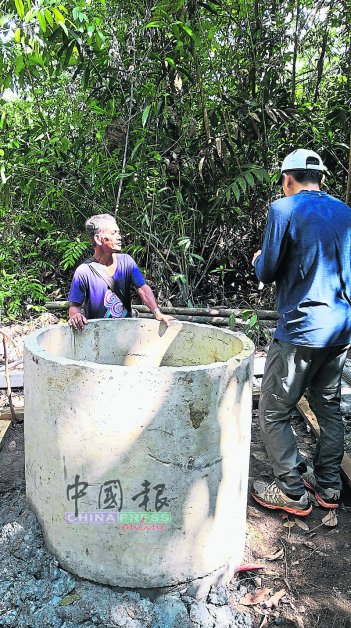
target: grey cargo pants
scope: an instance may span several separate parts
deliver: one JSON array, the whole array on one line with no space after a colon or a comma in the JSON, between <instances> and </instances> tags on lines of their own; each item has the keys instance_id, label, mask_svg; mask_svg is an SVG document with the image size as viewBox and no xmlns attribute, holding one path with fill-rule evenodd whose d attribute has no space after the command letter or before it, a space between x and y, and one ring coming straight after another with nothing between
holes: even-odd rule
<instances>
[{"instance_id":1,"label":"grey cargo pants","mask_svg":"<svg viewBox=\"0 0 351 628\"><path fill-rule=\"evenodd\" d=\"M313 462L315 476L320 486L326 488L341 489L340 467L344 450L344 430L340 411L341 389L341 377L349 345L320 348L289 344L275 338L268 353L261 391L259 409L261 431L268 455L272 464L277 486L284 492L294 495L301 495L305 489L299 474L306 472L307 464L298 452L295 438L290 425L290 415L295 405L303 395L307 387L309 388L311 408L315 414L320 428L320 437L317 444Z\"/></svg>"}]
</instances>

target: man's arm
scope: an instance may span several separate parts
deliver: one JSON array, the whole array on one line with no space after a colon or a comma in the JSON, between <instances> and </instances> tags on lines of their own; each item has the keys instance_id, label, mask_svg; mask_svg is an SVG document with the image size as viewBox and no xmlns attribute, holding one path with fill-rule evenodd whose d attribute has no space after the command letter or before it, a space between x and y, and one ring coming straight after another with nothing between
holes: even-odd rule
<instances>
[{"instance_id":1,"label":"man's arm","mask_svg":"<svg viewBox=\"0 0 351 628\"><path fill-rule=\"evenodd\" d=\"M259 280L265 284L271 283L276 281L280 266L286 250L287 240L287 235L291 212L289 211L279 203L273 203L269 211L268 220L262 250L255 253L252 263L255 267L256 274Z\"/></svg>"},{"instance_id":2,"label":"man's arm","mask_svg":"<svg viewBox=\"0 0 351 628\"><path fill-rule=\"evenodd\" d=\"M171 320L175 320L174 317L162 314L157 305L155 298L151 289L146 283L137 290L144 303L151 311L154 315L157 320L163 321L169 328Z\"/></svg>"},{"instance_id":3,"label":"man's arm","mask_svg":"<svg viewBox=\"0 0 351 628\"><path fill-rule=\"evenodd\" d=\"M81 313L81 306L79 303L71 302L71 305L69 309L69 316L68 325L76 329L83 330L84 325L88 324L87 320Z\"/></svg>"}]
</instances>

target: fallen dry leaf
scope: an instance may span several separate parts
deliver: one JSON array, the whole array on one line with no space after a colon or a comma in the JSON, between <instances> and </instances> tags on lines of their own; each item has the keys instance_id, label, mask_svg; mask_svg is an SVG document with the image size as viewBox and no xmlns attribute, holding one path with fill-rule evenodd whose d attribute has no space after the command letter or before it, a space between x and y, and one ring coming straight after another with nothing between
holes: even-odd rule
<instances>
[{"instance_id":1,"label":"fallen dry leaf","mask_svg":"<svg viewBox=\"0 0 351 628\"><path fill-rule=\"evenodd\" d=\"M272 589L265 588L263 589L259 589L251 593L245 594L247 595L240 599L239 604L241 604L247 606L259 604L265 600L266 597L267 599L270 593L271 593Z\"/></svg>"},{"instance_id":2,"label":"fallen dry leaf","mask_svg":"<svg viewBox=\"0 0 351 628\"><path fill-rule=\"evenodd\" d=\"M309 541L305 541L307 542L304 542L304 545L310 549L316 549L316 547L314 543Z\"/></svg>"},{"instance_id":3,"label":"fallen dry leaf","mask_svg":"<svg viewBox=\"0 0 351 628\"><path fill-rule=\"evenodd\" d=\"M295 522L289 521L288 521L282 525L285 527L288 527L290 530L295 524Z\"/></svg>"},{"instance_id":4,"label":"fallen dry leaf","mask_svg":"<svg viewBox=\"0 0 351 628\"><path fill-rule=\"evenodd\" d=\"M274 561L283 558L284 554L284 551L282 547L281 549L277 549L274 553L266 556L265 558L270 561Z\"/></svg>"},{"instance_id":5,"label":"fallen dry leaf","mask_svg":"<svg viewBox=\"0 0 351 628\"><path fill-rule=\"evenodd\" d=\"M264 628L268 626L267 616L264 616L262 623L261 623L259 628Z\"/></svg>"},{"instance_id":6,"label":"fallen dry leaf","mask_svg":"<svg viewBox=\"0 0 351 628\"><path fill-rule=\"evenodd\" d=\"M288 515L285 513L281 513L281 516L283 520L284 520L288 519Z\"/></svg>"},{"instance_id":7,"label":"fallen dry leaf","mask_svg":"<svg viewBox=\"0 0 351 628\"><path fill-rule=\"evenodd\" d=\"M265 602L265 606L268 608L272 608L277 607L280 599L284 596L286 592L285 589L282 589L274 594L269 600Z\"/></svg>"},{"instance_id":8,"label":"fallen dry leaf","mask_svg":"<svg viewBox=\"0 0 351 628\"><path fill-rule=\"evenodd\" d=\"M261 518L262 515L255 509L249 506L248 505L247 513L249 517L252 516L252 517Z\"/></svg>"},{"instance_id":9,"label":"fallen dry leaf","mask_svg":"<svg viewBox=\"0 0 351 628\"><path fill-rule=\"evenodd\" d=\"M338 524L338 520L336 515L334 511L330 510L326 516L322 519L322 523L326 526L330 527L334 527Z\"/></svg>"},{"instance_id":10,"label":"fallen dry leaf","mask_svg":"<svg viewBox=\"0 0 351 628\"><path fill-rule=\"evenodd\" d=\"M298 628L304 628L304 624L301 618L297 617L295 619L296 624Z\"/></svg>"},{"instance_id":11,"label":"fallen dry leaf","mask_svg":"<svg viewBox=\"0 0 351 628\"><path fill-rule=\"evenodd\" d=\"M133 619L137 618L136 617L136 616L132 609L131 609L127 607L126 606L126 611L129 616Z\"/></svg>"},{"instance_id":12,"label":"fallen dry leaf","mask_svg":"<svg viewBox=\"0 0 351 628\"><path fill-rule=\"evenodd\" d=\"M296 518L295 517L295 522L298 527L305 531L309 531L310 528L309 527L305 522L300 520Z\"/></svg>"}]
</instances>

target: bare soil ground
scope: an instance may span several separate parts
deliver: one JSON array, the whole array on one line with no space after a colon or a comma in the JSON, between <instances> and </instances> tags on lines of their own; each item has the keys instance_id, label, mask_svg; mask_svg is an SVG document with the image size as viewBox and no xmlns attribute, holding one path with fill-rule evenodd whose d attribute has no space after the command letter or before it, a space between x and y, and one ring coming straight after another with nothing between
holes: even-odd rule
<instances>
[{"instance_id":1,"label":"bare soil ground","mask_svg":"<svg viewBox=\"0 0 351 628\"><path fill-rule=\"evenodd\" d=\"M239 573L229 586L229 604L241 611L251 613L253 628L279 625L283 628L351 628L351 489L345 485L337 515L337 526L329 527L322 523L322 519L328 512L315 504L311 514L303 518L288 517L281 511L273 511L265 509L256 503L249 493L248 500L247 539L244 563L262 563L264 569ZM24 484L24 452L23 423L8 430L0 454L0 508L2 495ZM261 438L258 422L258 412L254 409L253 414L250 471L250 484L254 479L273 480L271 469ZM311 463L316 440L301 417L295 416L292 422L301 453ZM10 361L20 357L24 337L34 328L26 325L22 330L17 325L15 330L9 325L6 330L18 340L19 349L11 352ZM14 396L18 408L23 404L23 390L15 390ZM285 590L284 594L275 606L270 604L271 595ZM0 410L6 403L5 391L0 391ZM237 596L239 581L243 586L242 595ZM41 325L55 322L44 320ZM301 528L300 521L306 529Z\"/></svg>"},{"instance_id":2,"label":"bare soil ground","mask_svg":"<svg viewBox=\"0 0 351 628\"><path fill-rule=\"evenodd\" d=\"M334 527L326 527L321 521L329 511L315 505L309 516L296 518L290 515L287 519L282 511L274 511L263 508L249 494L248 501L247 537L245 560L250 563L262 562L266 566L260 582L251 580L252 586L271 589L275 592L284 589L287 594L275 610L277 617L271 625L273 618L271 611L266 625L294 626L309 628L351 628L351 535L351 489L346 484L341 496L342 505L338 509L337 516L338 524ZM258 421L258 412L254 410L253 415L250 469L250 482L257 478L268 482L274 478L262 441ZM315 444L315 438L301 418L296 416L292 421L301 454L305 456L308 462L312 461ZM248 607L253 616L253 627L258 628L263 621L264 603ZM302 530L296 521L307 524L309 530ZM269 560L275 556L280 556L275 560ZM242 579L248 576L242 575Z\"/></svg>"}]
</instances>

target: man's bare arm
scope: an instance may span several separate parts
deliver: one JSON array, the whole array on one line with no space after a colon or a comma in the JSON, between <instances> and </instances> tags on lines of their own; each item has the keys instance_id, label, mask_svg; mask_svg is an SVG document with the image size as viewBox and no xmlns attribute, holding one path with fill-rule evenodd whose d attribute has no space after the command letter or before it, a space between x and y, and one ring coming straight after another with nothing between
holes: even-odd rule
<instances>
[{"instance_id":1,"label":"man's bare arm","mask_svg":"<svg viewBox=\"0 0 351 628\"><path fill-rule=\"evenodd\" d=\"M166 326L170 326L170 321L175 320L174 317L165 315L159 310L153 293L150 287L146 283L142 287L137 290L143 301L146 306L153 312L156 319L165 322Z\"/></svg>"},{"instance_id":2,"label":"man's bare arm","mask_svg":"<svg viewBox=\"0 0 351 628\"><path fill-rule=\"evenodd\" d=\"M87 320L81 313L81 305L72 301L69 310L69 318L68 322L69 326L73 327L74 329L83 330L84 325L88 324Z\"/></svg>"}]
</instances>

